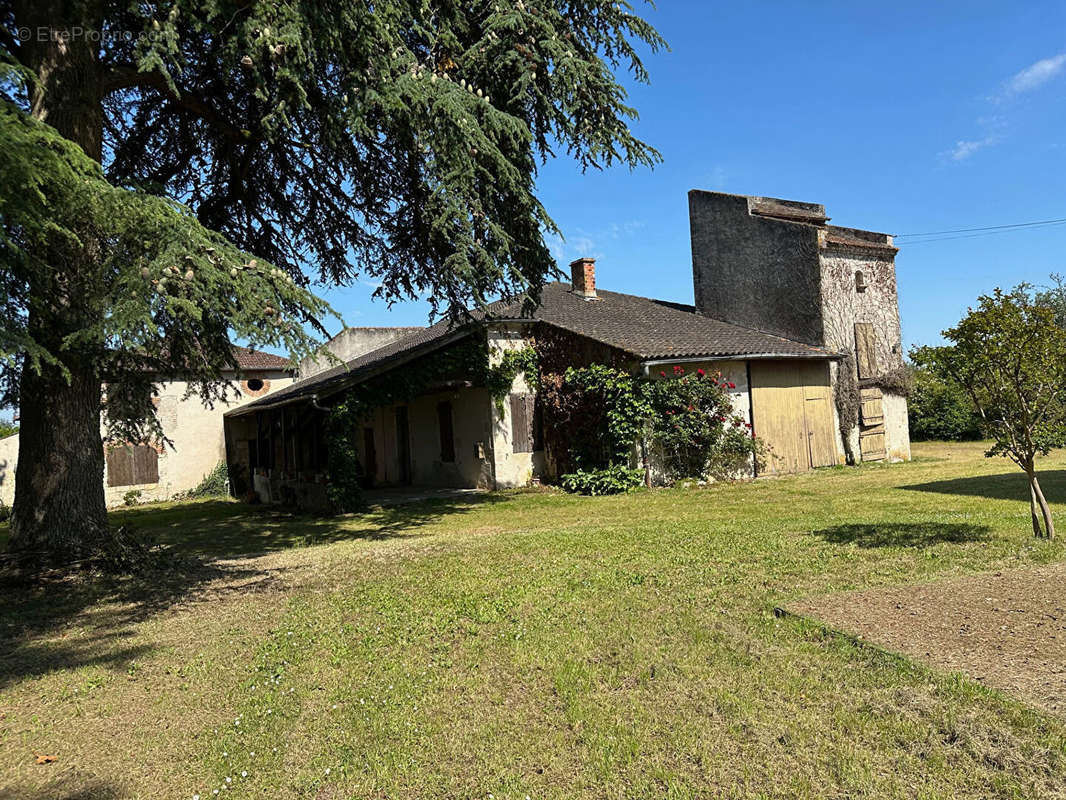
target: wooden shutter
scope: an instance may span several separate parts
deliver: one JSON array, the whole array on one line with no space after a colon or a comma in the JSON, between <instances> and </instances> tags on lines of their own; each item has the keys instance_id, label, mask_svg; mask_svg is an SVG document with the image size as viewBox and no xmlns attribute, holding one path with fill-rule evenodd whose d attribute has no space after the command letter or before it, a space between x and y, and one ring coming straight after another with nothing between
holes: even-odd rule
<instances>
[{"instance_id":1,"label":"wooden shutter","mask_svg":"<svg viewBox=\"0 0 1066 800\"><path fill-rule=\"evenodd\" d=\"M131 447L121 445L108 448L106 456L108 483L109 487L133 485L133 459Z\"/></svg>"},{"instance_id":2,"label":"wooden shutter","mask_svg":"<svg viewBox=\"0 0 1066 800\"><path fill-rule=\"evenodd\" d=\"M867 426L881 425L884 421L883 402L881 390L874 388L860 389L860 397L861 401L860 410L860 421L862 425Z\"/></svg>"},{"instance_id":3,"label":"wooden shutter","mask_svg":"<svg viewBox=\"0 0 1066 800\"><path fill-rule=\"evenodd\" d=\"M440 443L441 461L445 463L451 463L455 461L455 452L452 405L450 401L439 402L437 408Z\"/></svg>"},{"instance_id":4,"label":"wooden shutter","mask_svg":"<svg viewBox=\"0 0 1066 800\"><path fill-rule=\"evenodd\" d=\"M512 438L513 452L534 452L534 394L511 394L510 399Z\"/></svg>"},{"instance_id":5,"label":"wooden shutter","mask_svg":"<svg viewBox=\"0 0 1066 800\"><path fill-rule=\"evenodd\" d=\"M875 377L877 373L876 352L874 330L872 323L859 323L854 324L856 347L856 359L859 379Z\"/></svg>"},{"instance_id":6,"label":"wooden shutter","mask_svg":"<svg viewBox=\"0 0 1066 800\"><path fill-rule=\"evenodd\" d=\"M883 460L886 455L885 430L882 392L878 389L874 388L860 389L860 453L863 461L870 461Z\"/></svg>"},{"instance_id":7,"label":"wooden shutter","mask_svg":"<svg viewBox=\"0 0 1066 800\"><path fill-rule=\"evenodd\" d=\"M106 456L107 466L108 486L113 487L158 483L158 453L155 448L147 445L120 445L108 449Z\"/></svg>"},{"instance_id":8,"label":"wooden shutter","mask_svg":"<svg viewBox=\"0 0 1066 800\"><path fill-rule=\"evenodd\" d=\"M158 451L153 447L146 445L141 445L133 448L134 481L138 484L153 484L159 482L158 463Z\"/></svg>"}]
</instances>

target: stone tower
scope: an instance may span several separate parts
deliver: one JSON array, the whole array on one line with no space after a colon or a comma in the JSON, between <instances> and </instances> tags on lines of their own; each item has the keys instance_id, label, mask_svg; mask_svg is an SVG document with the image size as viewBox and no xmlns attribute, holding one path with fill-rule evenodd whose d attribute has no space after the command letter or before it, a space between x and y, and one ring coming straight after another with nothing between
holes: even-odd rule
<instances>
[{"instance_id":1,"label":"stone tower","mask_svg":"<svg viewBox=\"0 0 1066 800\"><path fill-rule=\"evenodd\" d=\"M689 195L695 302L699 313L838 352L842 356L831 371L835 395L841 395L837 384L858 385L862 413L859 424L841 443L854 460L907 459L910 454L905 402L890 378L902 365L901 334L894 260L896 251L891 235L831 225L821 204L693 190Z\"/></svg>"}]
</instances>

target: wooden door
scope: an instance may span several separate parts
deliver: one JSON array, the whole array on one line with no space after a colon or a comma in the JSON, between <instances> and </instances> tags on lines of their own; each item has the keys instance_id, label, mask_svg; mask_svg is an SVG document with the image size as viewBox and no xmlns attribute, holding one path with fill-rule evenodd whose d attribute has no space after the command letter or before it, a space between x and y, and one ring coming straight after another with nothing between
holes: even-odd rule
<instances>
[{"instance_id":1,"label":"wooden door","mask_svg":"<svg viewBox=\"0 0 1066 800\"><path fill-rule=\"evenodd\" d=\"M881 390L874 388L865 388L860 390L860 454L863 461L885 460L886 452L883 400Z\"/></svg>"},{"instance_id":2,"label":"wooden door","mask_svg":"<svg viewBox=\"0 0 1066 800\"><path fill-rule=\"evenodd\" d=\"M753 430L770 448L765 472L779 474L807 471L813 467L828 466L837 463L828 365L823 362L813 363L797 361L762 361L750 363Z\"/></svg>"},{"instance_id":3,"label":"wooden door","mask_svg":"<svg viewBox=\"0 0 1066 800\"><path fill-rule=\"evenodd\" d=\"M804 417L804 395L797 362L751 362L751 392L754 433L770 447L766 467L767 472L777 474L809 470L809 456Z\"/></svg>"},{"instance_id":4,"label":"wooden door","mask_svg":"<svg viewBox=\"0 0 1066 800\"><path fill-rule=\"evenodd\" d=\"M824 362L801 363L800 372L804 390L804 422L807 436L809 463L811 467L831 466L837 464L835 436L833 429L833 414L828 364Z\"/></svg>"}]
</instances>

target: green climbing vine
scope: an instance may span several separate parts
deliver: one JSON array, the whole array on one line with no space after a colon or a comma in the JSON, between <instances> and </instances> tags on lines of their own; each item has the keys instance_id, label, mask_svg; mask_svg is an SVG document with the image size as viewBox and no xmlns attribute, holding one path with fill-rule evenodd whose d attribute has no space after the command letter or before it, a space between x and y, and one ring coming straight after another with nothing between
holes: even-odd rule
<instances>
[{"instance_id":1,"label":"green climbing vine","mask_svg":"<svg viewBox=\"0 0 1066 800\"><path fill-rule=\"evenodd\" d=\"M341 512L355 511L364 506L362 491L365 476L356 445L360 428L375 407L406 403L446 381L465 380L475 385L485 385L488 371L488 355L485 340L477 336L472 336L448 348L422 357L352 387L330 408L325 429L327 457L327 495L332 507Z\"/></svg>"},{"instance_id":2,"label":"green climbing vine","mask_svg":"<svg viewBox=\"0 0 1066 800\"><path fill-rule=\"evenodd\" d=\"M532 344L519 349L505 351L497 364L486 369L486 385L500 415L504 414L504 401L511 391L514 380L518 375L524 373L525 380L530 389L535 392L539 390L539 362L536 348Z\"/></svg>"}]
</instances>

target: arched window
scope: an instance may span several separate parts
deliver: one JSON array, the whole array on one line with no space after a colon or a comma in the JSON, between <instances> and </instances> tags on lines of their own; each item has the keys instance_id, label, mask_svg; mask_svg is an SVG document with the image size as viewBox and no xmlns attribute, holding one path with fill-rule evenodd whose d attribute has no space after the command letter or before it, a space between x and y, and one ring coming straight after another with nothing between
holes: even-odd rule
<instances>
[{"instance_id":1,"label":"arched window","mask_svg":"<svg viewBox=\"0 0 1066 800\"><path fill-rule=\"evenodd\" d=\"M857 270L854 275L855 281L855 288L857 292L861 293L866 291L867 286L863 272L861 270Z\"/></svg>"}]
</instances>

